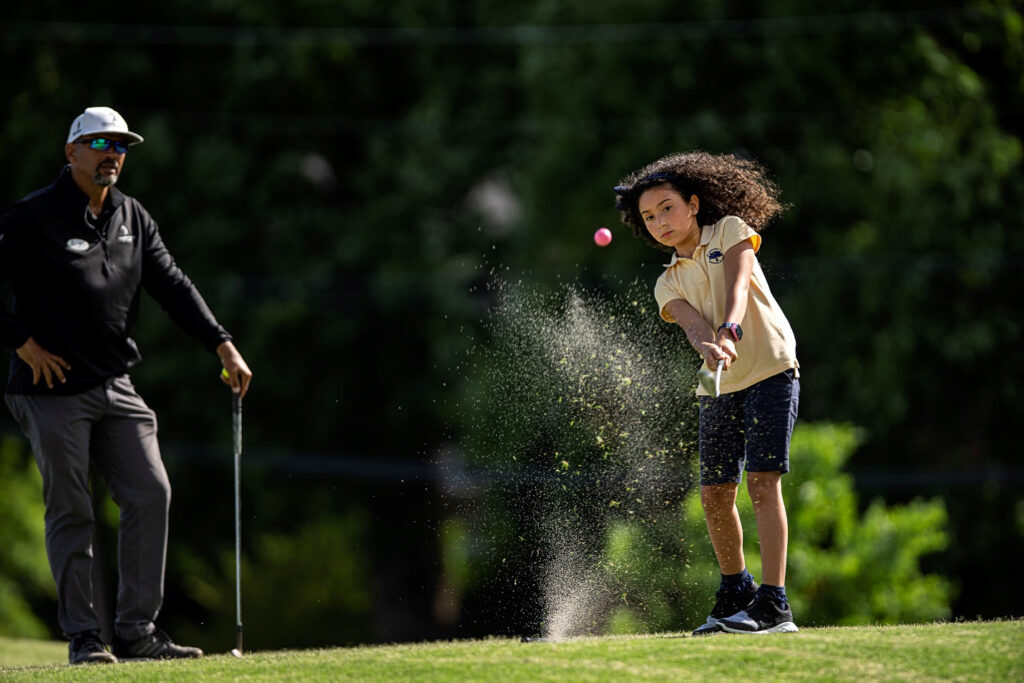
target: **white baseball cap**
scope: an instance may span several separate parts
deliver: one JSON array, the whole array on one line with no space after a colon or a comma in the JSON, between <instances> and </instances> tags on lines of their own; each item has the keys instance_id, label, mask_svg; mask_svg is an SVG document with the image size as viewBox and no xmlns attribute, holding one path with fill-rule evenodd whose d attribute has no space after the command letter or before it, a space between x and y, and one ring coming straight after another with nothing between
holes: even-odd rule
<instances>
[{"instance_id":1,"label":"white baseball cap","mask_svg":"<svg viewBox=\"0 0 1024 683\"><path fill-rule=\"evenodd\" d=\"M135 144L143 142L143 137L130 131L126 122L120 114L110 107L88 107L84 112L75 119L71 125L67 142L71 143L84 136L99 134L119 134L130 138L129 144Z\"/></svg>"}]
</instances>

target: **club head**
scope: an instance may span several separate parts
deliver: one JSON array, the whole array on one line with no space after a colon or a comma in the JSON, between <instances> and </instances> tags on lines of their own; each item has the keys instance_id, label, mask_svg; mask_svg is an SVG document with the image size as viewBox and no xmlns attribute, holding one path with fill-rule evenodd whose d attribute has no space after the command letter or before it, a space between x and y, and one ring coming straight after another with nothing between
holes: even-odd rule
<instances>
[{"instance_id":1,"label":"club head","mask_svg":"<svg viewBox=\"0 0 1024 683\"><path fill-rule=\"evenodd\" d=\"M719 360L717 364L717 370L713 373L709 370L703 368L698 371L698 381L701 387L712 397L717 398L720 396L720 386L721 374L724 362L723 360Z\"/></svg>"},{"instance_id":2,"label":"club head","mask_svg":"<svg viewBox=\"0 0 1024 683\"><path fill-rule=\"evenodd\" d=\"M242 658L242 654L240 650L236 648L230 651L230 654L237 658Z\"/></svg>"}]
</instances>

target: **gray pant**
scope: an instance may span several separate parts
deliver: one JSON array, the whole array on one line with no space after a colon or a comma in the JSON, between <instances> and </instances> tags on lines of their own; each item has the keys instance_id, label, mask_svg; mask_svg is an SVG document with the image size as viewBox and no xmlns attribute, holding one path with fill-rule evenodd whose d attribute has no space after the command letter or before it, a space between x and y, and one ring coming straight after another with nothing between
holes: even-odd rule
<instances>
[{"instance_id":1,"label":"gray pant","mask_svg":"<svg viewBox=\"0 0 1024 683\"><path fill-rule=\"evenodd\" d=\"M128 376L122 375L86 392L70 396L9 394L4 398L30 442L43 481L47 554L58 591L58 621L65 634L102 629L94 602L92 576L94 520L89 487L90 463L104 480L121 512L118 539L119 581L114 629L120 637L132 639L151 633L162 603L167 542L170 484L158 450L156 417L137 393Z\"/></svg>"}]
</instances>

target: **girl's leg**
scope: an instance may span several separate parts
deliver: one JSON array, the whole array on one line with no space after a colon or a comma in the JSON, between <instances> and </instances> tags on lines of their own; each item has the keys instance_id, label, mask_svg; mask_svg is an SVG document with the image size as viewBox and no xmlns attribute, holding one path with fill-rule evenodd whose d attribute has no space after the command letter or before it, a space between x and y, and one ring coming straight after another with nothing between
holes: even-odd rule
<instances>
[{"instance_id":1,"label":"girl's leg","mask_svg":"<svg viewBox=\"0 0 1024 683\"><path fill-rule=\"evenodd\" d=\"M719 626L724 630L735 633L782 633L798 631L784 589L786 563L788 528L786 513L781 494L781 472L747 472L748 491L753 502L760 539L762 559L762 583L751 601L743 611L720 621Z\"/></svg>"},{"instance_id":2,"label":"girl's leg","mask_svg":"<svg viewBox=\"0 0 1024 683\"><path fill-rule=\"evenodd\" d=\"M739 514L735 504L738 487L737 483L729 483L701 486L701 500L712 544L720 566L720 570L723 575L730 575L742 572L745 566L742 543L743 535Z\"/></svg>"},{"instance_id":3,"label":"girl's leg","mask_svg":"<svg viewBox=\"0 0 1024 683\"><path fill-rule=\"evenodd\" d=\"M785 586L788 537L788 521L781 488L781 472L747 472L747 487L753 505L760 541L762 564L762 583L774 586Z\"/></svg>"},{"instance_id":4,"label":"girl's leg","mask_svg":"<svg viewBox=\"0 0 1024 683\"><path fill-rule=\"evenodd\" d=\"M715 603L706 622L693 631L693 635L702 636L722 631L721 621L738 613L750 602L757 588L754 578L747 572L743 550L743 533L736 502L738 487L741 480L745 446L743 406L744 391L715 398L700 397L700 428L699 432L701 500L710 537L721 571L721 584L715 595Z\"/></svg>"},{"instance_id":5,"label":"girl's leg","mask_svg":"<svg viewBox=\"0 0 1024 683\"><path fill-rule=\"evenodd\" d=\"M750 387L745 398L747 488L753 504L760 540L762 560L762 585L784 586L786 575L788 523L781 487L781 476L789 470L790 439L797 416L800 386L794 371L790 370L764 380Z\"/></svg>"}]
</instances>

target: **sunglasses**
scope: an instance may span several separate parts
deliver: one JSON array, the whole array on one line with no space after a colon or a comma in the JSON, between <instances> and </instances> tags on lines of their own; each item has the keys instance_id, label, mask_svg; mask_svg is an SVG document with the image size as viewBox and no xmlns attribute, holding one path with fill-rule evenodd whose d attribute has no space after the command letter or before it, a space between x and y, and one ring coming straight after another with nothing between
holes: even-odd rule
<instances>
[{"instance_id":1,"label":"sunglasses","mask_svg":"<svg viewBox=\"0 0 1024 683\"><path fill-rule=\"evenodd\" d=\"M129 148L129 144L121 140L114 140L107 138L98 137L89 139L79 140L78 143L88 145L90 149L103 152L113 149L117 154L126 154Z\"/></svg>"}]
</instances>

